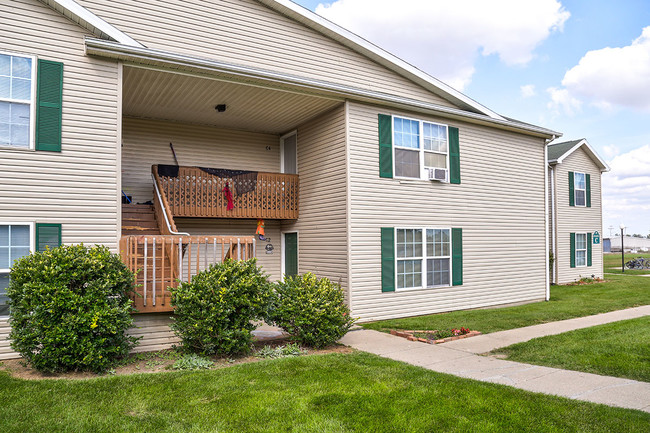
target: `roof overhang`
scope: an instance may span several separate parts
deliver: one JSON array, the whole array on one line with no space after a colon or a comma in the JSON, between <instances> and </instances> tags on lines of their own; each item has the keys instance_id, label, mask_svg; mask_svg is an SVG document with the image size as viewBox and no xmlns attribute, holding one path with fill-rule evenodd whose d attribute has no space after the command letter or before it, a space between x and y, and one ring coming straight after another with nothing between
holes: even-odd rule
<instances>
[{"instance_id":1,"label":"roof overhang","mask_svg":"<svg viewBox=\"0 0 650 433\"><path fill-rule=\"evenodd\" d=\"M72 21L91 32L99 38L112 40L124 45L138 47L144 47L144 46L126 34L72 0L38 0L62 14Z\"/></svg>"},{"instance_id":2,"label":"roof overhang","mask_svg":"<svg viewBox=\"0 0 650 433\"><path fill-rule=\"evenodd\" d=\"M582 139L570 149L563 154L558 158L547 161L551 165L561 164L565 159L579 148L584 147L584 150L588 155L599 167L601 172L605 172L610 171L609 165L604 161L587 141L586 139Z\"/></svg>"},{"instance_id":3,"label":"roof overhang","mask_svg":"<svg viewBox=\"0 0 650 433\"><path fill-rule=\"evenodd\" d=\"M500 118L496 119L490 116L380 92L330 82L247 66L228 63L160 50L138 47L100 39L85 38L86 54L109 58L128 63L174 72L203 76L256 86L338 99L342 98L385 106L393 108L424 113L478 124L482 124L544 138L560 137L560 133L536 126Z\"/></svg>"},{"instance_id":4,"label":"roof overhang","mask_svg":"<svg viewBox=\"0 0 650 433\"><path fill-rule=\"evenodd\" d=\"M345 46L369 58L383 66L407 78L428 90L459 106L484 115L496 120L505 120L503 117L453 88L429 75L394 55L386 51L357 35L343 28L307 9L288 0L257 0L261 3L335 40Z\"/></svg>"}]
</instances>

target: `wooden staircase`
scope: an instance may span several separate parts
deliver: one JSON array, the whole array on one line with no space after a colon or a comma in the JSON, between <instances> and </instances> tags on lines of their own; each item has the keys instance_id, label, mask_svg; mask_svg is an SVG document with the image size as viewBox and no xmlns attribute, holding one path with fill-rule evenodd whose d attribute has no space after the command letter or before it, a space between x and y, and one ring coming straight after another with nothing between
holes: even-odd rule
<instances>
[{"instance_id":1,"label":"wooden staircase","mask_svg":"<svg viewBox=\"0 0 650 433\"><path fill-rule=\"evenodd\" d=\"M162 235L156 220L154 210L152 205L131 204L127 205L122 205L122 235Z\"/></svg>"}]
</instances>

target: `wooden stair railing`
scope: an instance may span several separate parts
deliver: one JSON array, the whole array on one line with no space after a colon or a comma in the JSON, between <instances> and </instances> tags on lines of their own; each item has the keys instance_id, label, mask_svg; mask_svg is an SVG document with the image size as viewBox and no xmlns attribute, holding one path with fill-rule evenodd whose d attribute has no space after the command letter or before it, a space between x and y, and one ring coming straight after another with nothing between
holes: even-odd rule
<instances>
[{"instance_id":1,"label":"wooden stair railing","mask_svg":"<svg viewBox=\"0 0 650 433\"><path fill-rule=\"evenodd\" d=\"M177 287L180 282L190 282L193 276L215 263L221 262L229 258L240 260L246 260L255 256L255 240L253 236L236 237L232 236L146 236L131 235L120 238L120 249L122 260L136 276L136 294L133 298L135 308L141 313L174 311L170 301L169 287Z\"/></svg>"}]
</instances>

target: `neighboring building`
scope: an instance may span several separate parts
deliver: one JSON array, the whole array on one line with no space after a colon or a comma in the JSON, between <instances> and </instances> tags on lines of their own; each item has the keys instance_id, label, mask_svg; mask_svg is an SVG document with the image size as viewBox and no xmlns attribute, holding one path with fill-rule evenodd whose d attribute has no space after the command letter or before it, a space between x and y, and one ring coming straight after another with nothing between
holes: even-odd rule
<instances>
[{"instance_id":1,"label":"neighboring building","mask_svg":"<svg viewBox=\"0 0 650 433\"><path fill-rule=\"evenodd\" d=\"M562 284L574 281L584 277L603 277L602 218L602 189L601 174L609 170L608 165L598 155L585 139L548 145L549 183L550 242L555 264L551 270L551 282L558 284Z\"/></svg>"},{"instance_id":2,"label":"neighboring building","mask_svg":"<svg viewBox=\"0 0 650 433\"><path fill-rule=\"evenodd\" d=\"M137 298L139 333L145 336L141 349L155 349L174 341L167 326L170 309L166 287L223 258L255 256L274 281L286 274L313 272L342 284L353 314L365 321L547 299L549 294L546 144L559 133L502 116L351 33L287 0L249 0L168 2L133 0L8 0L0 3L0 15L12 18L0 22L0 289L6 288L11 260L37 250L63 243L103 244L121 254L129 267L140 270L141 298ZM266 239L254 237L259 217L265 220ZM575 232L595 231L601 225L590 224ZM600 177L594 203L600 208ZM226 187L231 192L233 209L229 210ZM0 347L0 357L11 356L9 349ZM0 319L0 336L7 325Z\"/></svg>"},{"instance_id":3,"label":"neighboring building","mask_svg":"<svg viewBox=\"0 0 650 433\"><path fill-rule=\"evenodd\" d=\"M623 242L623 246L626 252L636 251L637 252L646 252L650 250L650 239L646 238L642 238L630 236L625 236ZM611 238L605 239L610 242L611 248L610 252L621 252L621 236L616 236Z\"/></svg>"}]
</instances>

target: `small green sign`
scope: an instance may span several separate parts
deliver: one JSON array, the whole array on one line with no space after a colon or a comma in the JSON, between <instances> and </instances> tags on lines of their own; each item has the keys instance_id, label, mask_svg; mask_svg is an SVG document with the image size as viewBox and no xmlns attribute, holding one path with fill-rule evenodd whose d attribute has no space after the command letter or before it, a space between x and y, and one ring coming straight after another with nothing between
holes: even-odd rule
<instances>
[{"instance_id":1,"label":"small green sign","mask_svg":"<svg viewBox=\"0 0 650 433\"><path fill-rule=\"evenodd\" d=\"M593 244L600 244L600 235L598 231L595 231L593 234Z\"/></svg>"}]
</instances>

